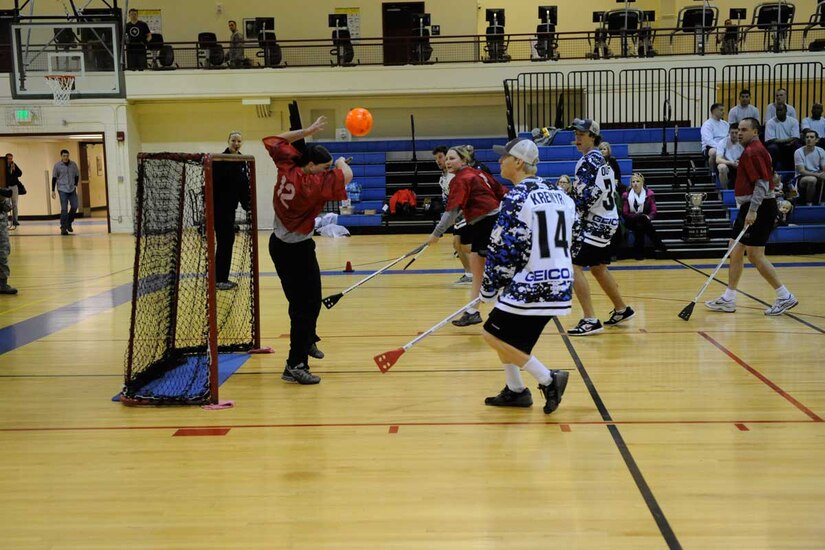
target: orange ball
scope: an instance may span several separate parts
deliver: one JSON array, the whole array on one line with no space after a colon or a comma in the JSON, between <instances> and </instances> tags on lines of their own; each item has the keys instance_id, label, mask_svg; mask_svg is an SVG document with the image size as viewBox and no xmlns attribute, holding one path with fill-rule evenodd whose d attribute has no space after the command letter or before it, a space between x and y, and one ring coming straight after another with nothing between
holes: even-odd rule
<instances>
[{"instance_id":1,"label":"orange ball","mask_svg":"<svg viewBox=\"0 0 825 550\"><path fill-rule=\"evenodd\" d=\"M345 119L345 126L352 135L360 137L368 134L371 130L373 126L373 118L370 112L364 108L356 107L349 111Z\"/></svg>"}]
</instances>

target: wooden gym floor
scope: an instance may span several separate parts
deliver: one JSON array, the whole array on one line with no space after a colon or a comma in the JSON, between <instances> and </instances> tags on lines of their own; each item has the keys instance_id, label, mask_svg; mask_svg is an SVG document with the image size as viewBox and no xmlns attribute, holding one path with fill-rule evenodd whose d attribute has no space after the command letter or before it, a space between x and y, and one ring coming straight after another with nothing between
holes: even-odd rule
<instances>
[{"instance_id":1,"label":"wooden gym floor","mask_svg":"<svg viewBox=\"0 0 825 550\"><path fill-rule=\"evenodd\" d=\"M770 319L761 313L774 294L752 267L745 270L736 314L712 313L699 304L688 323L676 317L706 280L717 260L620 262L613 267L626 299L639 312L633 320L591 338L567 338L563 328L575 325L580 311L549 325L534 353L549 366L572 372L560 410L546 417L539 404L523 411L485 407L482 400L504 386L503 371L475 328L447 327L416 345L386 374L379 373L372 356L399 347L467 302L469 289L450 284L460 275L447 238L424 253L408 272L382 274L321 313L319 331L327 358L312 364L323 383L307 387L283 384L279 379L288 347L286 304L265 247L269 235L261 233L262 343L276 347L275 355L253 356L220 388L220 397L236 402L233 409L210 411L199 408L132 409L110 402L119 389L129 321L133 237L105 234L105 225L78 223L76 235L61 238L50 224L25 224L12 236L11 281L21 294L0 297L0 536L8 549L211 548L381 549L688 548L702 549L825 548L825 367L821 353L825 328L825 256L771 257L801 304L788 315ZM326 295L342 290L423 241L423 236L361 236L348 239L316 239ZM597 311L605 318L611 307L593 284ZM724 286L714 282L702 300L717 296ZM348 260L357 273L341 273Z\"/></svg>"}]
</instances>

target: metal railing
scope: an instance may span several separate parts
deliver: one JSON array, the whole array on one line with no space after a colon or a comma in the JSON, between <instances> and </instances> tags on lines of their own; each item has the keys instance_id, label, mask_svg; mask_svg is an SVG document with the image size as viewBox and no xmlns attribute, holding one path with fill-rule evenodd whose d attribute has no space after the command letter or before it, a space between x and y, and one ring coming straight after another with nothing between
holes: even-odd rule
<instances>
[{"instance_id":1,"label":"metal railing","mask_svg":"<svg viewBox=\"0 0 825 550\"><path fill-rule=\"evenodd\" d=\"M233 68L259 68L373 65L389 65L478 62L487 63L505 63L511 61L532 61L538 63L552 63L557 60L635 57L649 58L660 56L731 54L724 46L724 27L719 27L698 35L673 28L643 29L643 33L635 32L620 33L597 40L597 30L553 33L549 43L546 36L534 33L489 36L484 35L376 38L355 38L351 40L352 58L342 54L343 43L332 39L247 42L243 45L242 62L232 64ZM779 41L775 31L740 25L736 53L740 54L773 51L790 52L807 51L822 44L825 37L825 26L802 23L788 26ZM229 67L229 42L213 42L206 46L193 42L166 42L174 56L174 61L161 68L170 69L212 69ZM8 52L8 46L0 46L0 53ZM146 54L157 59L158 50ZM270 55L277 43L278 55ZM213 50L220 50L221 54L212 54Z\"/></svg>"},{"instance_id":2,"label":"metal railing","mask_svg":"<svg viewBox=\"0 0 825 550\"><path fill-rule=\"evenodd\" d=\"M543 127L566 127L575 118L591 118L599 121L603 128L618 127L660 127L666 122L664 113L672 111L672 125L700 126L708 117L710 106L716 102L723 103L728 109L737 103L739 92L744 89L750 89L753 103L764 116L768 104L772 102L775 89L784 88L788 91L788 103L795 106L800 120L809 114L811 104L821 101L825 92L825 68L821 62L810 62L749 65L729 65L722 68L720 80L714 66L675 67L668 70L651 68L637 69L582 71L535 73L523 73L505 81L508 128L515 134ZM548 108L557 104L559 98L563 98L563 114Z\"/></svg>"}]
</instances>

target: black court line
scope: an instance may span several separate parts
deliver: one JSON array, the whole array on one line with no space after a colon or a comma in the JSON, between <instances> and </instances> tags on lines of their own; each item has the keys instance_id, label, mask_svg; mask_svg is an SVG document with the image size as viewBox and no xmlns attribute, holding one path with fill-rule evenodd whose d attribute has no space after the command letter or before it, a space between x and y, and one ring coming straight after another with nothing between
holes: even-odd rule
<instances>
[{"instance_id":1,"label":"black court line","mask_svg":"<svg viewBox=\"0 0 825 550\"><path fill-rule=\"evenodd\" d=\"M608 424L607 427L626 465L659 529L669 548L673 550L682 548L663 511L646 481L619 430L615 424ZM604 422L612 422L612 418L575 349L557 317L553 317L554 322L569 352L584 383Z\"/></svg>"},{"instance_id":2,"label":"black court line","mask_svg":"<svg viewBox=\"0 0 825 550\"><path fill-rule=\"evenodd\" d=\"M784 315L822 334L825 334L825 329L811 323L789 312L785 312ZM767 307L772 305L744 291L737 289L737 293L740 293L749 298ZM703 272L703 271L691 265L685 263L675 258L674 261L686 268L690 269L707 277L710 275ZM726 287L728 283L719 279L714 277L714 281L719 283Z\"/></svg>"}]
</instances>

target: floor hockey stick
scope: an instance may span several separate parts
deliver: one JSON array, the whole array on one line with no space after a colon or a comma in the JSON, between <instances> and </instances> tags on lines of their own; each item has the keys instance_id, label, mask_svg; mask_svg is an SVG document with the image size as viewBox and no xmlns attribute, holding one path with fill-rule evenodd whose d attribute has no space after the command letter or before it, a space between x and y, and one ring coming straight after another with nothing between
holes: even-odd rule
<instances>
[{"instance_id":1,"label":"floor hockey stick","mask_svg":"<svg viewBox=\"0 0 825 550\"><path fill-rule=\"evenodd\" d=\"M394 349L375 356L374 360L381 372L386 373L398 360L403 354L417 343L426 337L435 332L445 325L452 319L467 310L475 306L480 302L480 298L476 298L452 313L447 317L400 348Z\"/></svg>"},{"instance_id":2,"label":"floor hockey stick","mask_svg":"<svg viewBox=\"0 0 825 550\"><path fill-rule=\"evenodd\" d=\"M426 243L417 254L404 266L403 270L405 270L412 265L421 254L427 249L428 245Z\"/></svg>"},{"instance_id":3,"label":"floor hockey stick","mask_svg":"<svg viewBox=\"0 0 825 550\"><path fill-rule=\"evenodd\" d=\"M323 298L322 302L327 309L330 309L346 294L387 270L398 263L412 255L419 253L423 248L427 246L426 243L419 246L394 260L377 271L371 274L339 293Z\"/></svg>"},{"instance_id":4,"label":"floor hockey stick","mask_svg":"<svg viewBox=\"0 0 825 550\"><path fill-rule=\"evenodd\" d=\"M749 226L746 225L733 242L722 258L720 262L710 276L692 302L685 307L678 315L682 320L689 321L695 306L701 296L707 288L726 260L745 233Z\"/></svg>"}]
</instances>

